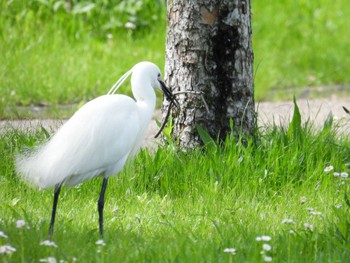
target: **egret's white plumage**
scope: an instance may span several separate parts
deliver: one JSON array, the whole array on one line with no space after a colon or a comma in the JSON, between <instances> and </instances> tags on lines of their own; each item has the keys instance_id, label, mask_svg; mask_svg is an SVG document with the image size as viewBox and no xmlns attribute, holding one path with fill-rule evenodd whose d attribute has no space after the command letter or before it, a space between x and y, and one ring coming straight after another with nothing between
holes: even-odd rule
<instances>
[{"instance_id":1,"label":"egret's white plumage","mask_svg":"<svg viewBox=\"0 0 350 263\"><path fill-rule=\"evenodd\" d=\"M104 177L98 202L99 228L101 236L103 235L103 217L104 197L107 186L108 177L119 172L123 167L128 158L138 151L148 125L155 109L156 97L153 88L160 88L170 100L175 103L173 96L162 81L160 70L155 64L148 62L142 62L137 64L120 78L107 95L99 97L89 102L82 107L63 125L49 141L31 152L18 155L16 162L16 170L23 178L35 185L44 188L55 186L54 197L49 233L53 234L56 211L59 196L62 184L74 185L100 175ZM131 73L131 82L134 99L124 95L114 95L115 92Z\"/></svg>"},{"instance_id":2,"label":"egret's white plumage","mask_svg":"<svg viewBox=\"0 0 350 263\"><path fill-rule=\"evenodd\" d=\"M89 102L85 105L65 123L49 141L28 155L22 155L17 160L17 169L24 178L30 182L42 188L53 186L61 182L70 185L74 185L98 175L104 172L108 175L118 172L123 166L127 158L134 147L141 129L141 124L137 104L130 98L126 96L104 95Z\"/></svg>"},{"instance_id":3,"label":"egret's white plumage","mask_svg":"<svg viewBox=\"0 0 350 263\"><path fill-rule=\"evenodd\" d=\"M139 148L155 108L156 96L153 88L162 89L159 67L149 62L142 62L137 64L121 78L111 90L109 94L97 98L89 102L82 107L63 125L49 141L30 153L19 155L16 161L17 172L26 180L42 188L46 188L59 184L75 185L85 180L90 179L101 174L106 177L118 173L123 167L128 158L137 152ZM122 83L131 73L132 90L135 100L125 95L113 94Z\"/></svg>"}]
</instances>

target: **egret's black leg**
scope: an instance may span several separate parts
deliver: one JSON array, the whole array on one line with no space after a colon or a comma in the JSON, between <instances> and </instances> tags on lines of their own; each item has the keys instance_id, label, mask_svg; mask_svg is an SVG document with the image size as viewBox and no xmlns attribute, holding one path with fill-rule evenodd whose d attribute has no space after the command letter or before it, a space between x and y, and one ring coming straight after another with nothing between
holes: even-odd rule
<instances>
[{"instance_id":1,"label":"egret's black leg","mask_svg":"<svg viewBox=\"0 0 350 263\"><path fill-rule=\"evenodd\" d=\"M52 211L51 220L50 222L49 235L52 236L54 230L54 226L56 211L58 200L58 199L60 192L62 184L60 183L55 185L54 193L54 197Z\"/></svg>"},{"instance_id":2,"label":"egret's black leg","mask_svg":"<svg viewBox=\"0 0 350 263\"><path fill-rule=\"evenodd\" d=\"M98 201L98 205L99 221L99 231L102 238L103 236L103 215L104 201L104 197L107 186L108 181L108 177L104 177L100 194Z\"/></svg>"}]
</instances>

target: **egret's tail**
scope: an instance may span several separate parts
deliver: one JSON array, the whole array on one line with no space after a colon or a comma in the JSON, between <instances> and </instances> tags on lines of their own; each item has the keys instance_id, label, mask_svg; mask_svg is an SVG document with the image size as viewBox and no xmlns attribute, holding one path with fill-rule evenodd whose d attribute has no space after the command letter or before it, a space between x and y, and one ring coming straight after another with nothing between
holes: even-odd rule
<instances>
[{"instance_id":1,"label":"egret's tail","mask_svg":"<svg viewBox=\"0 0 350 263\"><path fill-rule=\"evenodd\" d=\"M48 153L47 147L49 143L42 145L36 149L32 151L27 151L17 155L15 162L16 172L24 179L32 184L41 188L47 188L59 183L59 179L52 175L50 169L52 162L51 157Z\"/></svg>"}]
</instances>

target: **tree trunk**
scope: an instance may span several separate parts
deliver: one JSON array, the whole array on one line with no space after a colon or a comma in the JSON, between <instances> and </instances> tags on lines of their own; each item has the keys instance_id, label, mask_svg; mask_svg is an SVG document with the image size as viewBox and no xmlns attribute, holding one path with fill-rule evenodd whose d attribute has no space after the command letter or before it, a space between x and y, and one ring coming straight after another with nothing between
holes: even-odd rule
<instances>
[{"instance_id":1,"label":"tree trunk","mask_svg":"<svg viewBox=\"0 0 350 263\"><path fill-rule=\"evenodd\" d=\"M196 124L200 125L214 138L224 139L230 130L230 119L234 124L234 132L252 135L255 125L255 119L253 85L253 55L251 39L251 29L250 0L193 0L189 1L174 0L168 1L167 14L168 25L167 30L165 80L174 93L191 91L192 93L180 93L177 98L181 105L180 110L172 113L173 123L174 123L173 136L179 139L181 146L192 147L201 143L196 128Z\"/></svg>"}]
</instances>

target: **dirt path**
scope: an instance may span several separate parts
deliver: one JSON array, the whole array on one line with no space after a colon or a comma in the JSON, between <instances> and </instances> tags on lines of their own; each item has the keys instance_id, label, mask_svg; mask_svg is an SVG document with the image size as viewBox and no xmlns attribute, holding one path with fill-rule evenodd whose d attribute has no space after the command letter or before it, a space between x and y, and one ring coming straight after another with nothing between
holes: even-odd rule
<instances>
[{"instance_id":1,"label":"dirt path","mask_svg":"<svg viewBox=\"0 0 350 263\"><path fill-rule=\"evenodd\" d=\"M329 99L315 99L311 100L301 99L297 101L301 112L303 122L309 119L313 122L316 128L321 127L331 111L334 117L334 118L341 128L341 131L350 135L350 116L345 113L342 107L342 105L350 109L350 98L338 98L334 97ZM260 127L274 123L284 125L288 125L293 113L293 104L290 100L289 102L264 102L256 103L256 107L258 114L258 124ZM32 131L42 126L49 131L52 132L64 123L64 120L16 120L14 121L0 121L0 132L12 127L19 129ZM144 147L157 142L153 138L158 129L154 121L152 121L148 128L148 129L144 145ZM156 111L155 116L159 121L161 119L161 115L160 111Z\"/></svg>"},{"instance_id":2,"label":"dirt path","mask_svg":"<svg viewBox=\"0 0 350 263\"><path fill-rule=\"evenodd\" d=\"M342 106L344 106L350 109L350 97L346 98L341 98L334 97L334 98L315 99L311 100L303 99L296 100L300 110L303 122L310 120L313 122L316 127L322 127L330 112L333 114L334 120L341 125L345 125L343 130L346 131L345 128L348 128L348 132L350 135L350 115L346 114ZM256 107L258 112L258 122L260 125L269 124L273 123L273 121L277 124L287 125L290 121L293 113L294 108L292 100L287 102L267 102L257 103Z\"/></svg>"}]
</instances>

